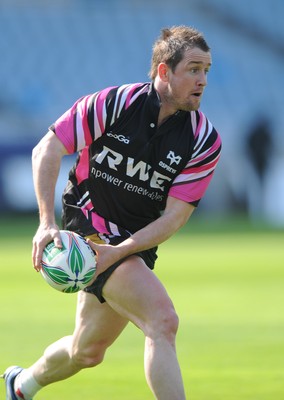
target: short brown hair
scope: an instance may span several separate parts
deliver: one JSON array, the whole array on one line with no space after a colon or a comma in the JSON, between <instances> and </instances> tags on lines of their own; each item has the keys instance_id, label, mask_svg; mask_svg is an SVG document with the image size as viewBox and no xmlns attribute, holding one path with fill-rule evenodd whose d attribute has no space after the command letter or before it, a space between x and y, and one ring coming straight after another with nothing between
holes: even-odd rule
<instances>
[{"instance_id":1,"label":"short brown hair","mask_svg":"<svg viewBox=\"0 0 284 400\"><path fill-rule=\"evenodd\" d=\"M174 26L170 28L165 28L161 30L161 35L156 41L153 46L151 68L149 74L150 78L154 80L157 74L157 67L162 62L166 63L174 73L174 71L177 65L182 59L185 51L192 48L197 47L206 52L210 52L210 48L206 42L202 33L201 33L194 28L182 25L180 26Z\"/></svg>"}]
</instances>

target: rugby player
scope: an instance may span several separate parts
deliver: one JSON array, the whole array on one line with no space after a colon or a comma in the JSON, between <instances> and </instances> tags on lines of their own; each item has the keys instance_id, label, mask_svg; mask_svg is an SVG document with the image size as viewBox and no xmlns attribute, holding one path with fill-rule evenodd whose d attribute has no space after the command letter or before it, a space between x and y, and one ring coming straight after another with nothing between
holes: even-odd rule
<instances>
[{"instance_id":1,"label":"rugby player","mask_svg":"<svg viewBox=\"0 0 284 400\"><path fill-rule=\"evenodd\" d=\"M31 399L42 387L71 376L84 368L94 367L103 361L105 353L130 321L145 334L145 373L148 384L155 398L161 400L185 400L185 392L175 347L175 339L178 327L178 318L172 302L163 285L153 272L158 245L167 240L187 222L206 191L220 156L221 143L219 135L205 115L199 109L212 61L210 49L203 35L195 29L183 25L162 29L160 37L154 42L149 82L109 87L81 98L52 125L33 151L33 171L35 191L38 200L40 223L33 240L33 266L39 272L44 248L52 239L59 248L61 241L54 210L54 192L62 157L69 154L78 153L77 161L71 171L63 197L62 229L72 230L86 237L96 253L97 267L95 278L91 285L79 293L75 328L72 335L62 338L47 348L40 359L27 369L16 366L10 367L4 373L8 400ZM178 262L171 274L179 274Z\"/></svg>"}]
</instances>

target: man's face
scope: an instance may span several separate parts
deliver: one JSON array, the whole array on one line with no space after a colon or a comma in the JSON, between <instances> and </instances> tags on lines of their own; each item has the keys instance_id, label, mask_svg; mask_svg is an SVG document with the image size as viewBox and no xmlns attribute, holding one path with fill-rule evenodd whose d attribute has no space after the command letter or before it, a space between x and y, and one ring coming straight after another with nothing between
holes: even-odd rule
<instances>
[{"instance_id":1,"label":"man's face","mask_svg":"<svg viewBox=\"0 0 284 400\"><path fill-rule=\"evenodd\" d=\"M165 94L165 98L168 106L170 106L177 110L189 111L193 111L199 108L204 89L207 84L207 74L211 65L211 56L210 52L205 52L196 47L186 51L183 58L176 67L174 73L168 68L168 83L167 90Z\"/></svg>"}]
</instances>

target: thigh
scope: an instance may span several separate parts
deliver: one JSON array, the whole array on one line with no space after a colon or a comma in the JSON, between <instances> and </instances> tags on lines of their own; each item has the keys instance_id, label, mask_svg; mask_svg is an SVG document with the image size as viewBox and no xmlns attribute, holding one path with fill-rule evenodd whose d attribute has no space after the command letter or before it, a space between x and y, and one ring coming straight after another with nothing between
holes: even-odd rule
<instances>
[{"instance_id":1,"label":"thigh","mask_svg":"<svg viewBox=\"0 0 284 400\"><path fill-rule=\"evenodd\" d=\"M99 345L101 349L106 348L112 344L128 323L127 319L119 314L106 303L101 304L96 297L92 294L87 293L83 291L79 291L78 297L75 329L73 335L73 349L77 350L80 349L85 349L89 352L96 352Z\"/></svg>"},{"instance_id":2,"label":"thigh","mask_svg":"<svg viewBox=\"0 0 284 400\"><path fill-rule=\"evenodd\" d=\"M137 256L131 256L124 261L112 274L106 283L103 289L103 295L110 306L123 317L131 321L145 332L150 323L153 326L154 321L157 325L164 316L169 316L171 312L175 313L173 304L160 280L156 276L153 271L149 269L141 258Z\"/></svg>"}]
</instances>

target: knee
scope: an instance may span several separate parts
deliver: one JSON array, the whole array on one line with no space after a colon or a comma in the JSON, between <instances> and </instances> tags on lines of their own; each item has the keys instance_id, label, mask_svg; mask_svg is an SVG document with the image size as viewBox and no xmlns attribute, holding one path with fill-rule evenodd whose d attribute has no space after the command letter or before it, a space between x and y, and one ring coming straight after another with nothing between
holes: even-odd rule
<instances>
[{"instance_id":1,"label":"knee","mask_svg":"<svg viewBox=\"0 0 284 400\"><path fill-rule=\"evenodd\" d=\"M102 363L103 359L104 359L105 349L103 346L98 345L94 346L95 345L87 347L82 348L76 347L72 347L70 357L71 358L73 363L79 367L81 369L86 368L90 368Z\"/></svg>"},{"instance_id":2,"label":"knee","mask_svg":"<svg viewBox=\"0 0 284 400\"><path fill-rule=\"evenodd\" d=\"M179 324L179 320L178 316L173 307L171 307L166 310L161 310L159 314L154 323L153 329L152 331L152 335L166 338L169 342L173 343L175 342L175 338L177 333Z\"/></svg>"},{"instance_id":3,"label":"knee","mask_svg":"<svg viewBox=\"0 0 284 400\"><path fill-rule=\"evenodd\" d=\"M177 314L173 308L171 308L167 313L164 318L164 325L167 336L168 335L171 337L175 337L178 330L179 323L179 319Z\"/></svg>"}]
</instances>

